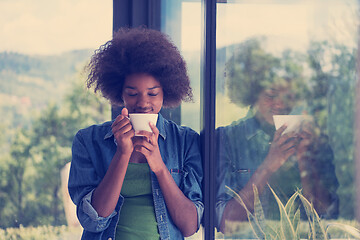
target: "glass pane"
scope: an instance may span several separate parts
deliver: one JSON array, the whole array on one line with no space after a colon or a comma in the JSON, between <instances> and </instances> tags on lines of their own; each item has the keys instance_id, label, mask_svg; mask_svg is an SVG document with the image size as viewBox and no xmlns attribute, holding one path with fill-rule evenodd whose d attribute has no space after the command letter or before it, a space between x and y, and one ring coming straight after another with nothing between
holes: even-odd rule
<instances>
[{"instance_id":1,"label":"glass pane","mask_svg":"<svg viewBox=\"0 0 360 240\"><path fill-rule=\"evenodd\" d=\"M199 133L200 129L200 63L201 27L201 4L200 0L189 1L185 0L169 0L165 1L162 1L162 31L168 34L178 47L186 62L193 92L193 102L183 102L181 106L181 125L190 127Z\"/></svg>"},{"instance_id":2,"label":"glass pane","mask_svg":"<svg viewBox=\"0 0 360 240\"><path fill-rule=\"evenodd\" d=\"M189 127L200 133L200 56L201 38L202 34L201 27L201 4L200 0L167 0L162 2L162 25L161 30L169 35L177 46L186 61L191 86L193 95L193 102L183 102L180 107L181 115L181 120L180 125ZM203 227L201 226L198 232L185 239L198 240L203 239Z\"/></svg>"},{"instance_id":3,"label":"glass pane","mask_svg":"<svg viewBox=\"0 0 360 240\"><path fill-rule=\"evenodd\" d=\"M202 35L201 22L201 5L200 1L186 2L184 1L182 4L182 35L181 48L187 63L189 74L191 81L191 86L193 90L193 96L194 102L186 103L182 104L182 124L186 125L192 128L199 133L200 129L200 75L201 39Z\"/></svg>"},{"instance_id":4,"label":"glass pane","mask_svg":"<svg viewBox=\"0 0 360 240\"><path fill-rule=\"evenodd\" d=\"M67 193L67 164L71 159L71 144L76 131L91 124L102 122L111 118L109 103L85 90L85 79L80 73L95 49L112 37L112 1L82 0L78 1L64 0L46 1L6 0L0 2L0 129L0 239L79 239L81 230L76 217L75 208Z\"/></svg>"},{"instance_id":5,"label":"glass pane","mask_svg":"<svg viewBox=\"0 0 360 240\"><path fill-rule=\"evenodd\" d=\"M341 223L358 228L355 218L356 201L355 168L355 115L354 110L355 104L357 76L356 72L357 58L358 1L352 0L283 1L279 0L265 1L249 1L243 0L217 4L217 67L216 126L218 152L217 197L217 238L237 239L262 238L263 234L283 234L282 239L308 238L310 232L308 219L320 219L325 229L332 223ZM328 232L332 238L345 238L350 235L344 230L329 227ZM286 224L286 229L281 230L280 224ZM286 210L289 218L284 218ZM315 225L310 220L310 227Z\"/></svg>"}]
</instances>

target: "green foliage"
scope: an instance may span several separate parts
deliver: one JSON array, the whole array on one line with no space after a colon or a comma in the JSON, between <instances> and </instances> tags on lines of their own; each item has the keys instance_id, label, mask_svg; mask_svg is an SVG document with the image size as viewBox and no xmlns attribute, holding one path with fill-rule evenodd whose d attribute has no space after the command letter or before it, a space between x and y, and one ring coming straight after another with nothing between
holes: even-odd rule
<instances>
[{"instance_id":1,"label":"green foliage","mask_svg":"<svg viewBox=\"0 0 360 240\"><path fill-rule=\"evenodd\" d=\"M307 220L308 226L307 240L326 240L330 239L329 232L331 228L337 228L345 234L347 234L357 239L360 239L360 232L357 228L341 223L333 223L329 224L325 227L323 224L321 219L311 203L301 194L301 190L296 191L291 197L285 205L281 201L273 189L269 186L270 189L277 202L280 213L280 219L276 225L273 221L266 221L264 215L256 186L253 186L254 192L254 210L252 213L246 206L240 195L235 192L231 188L227 187L234 196L237 201L243 206L247 213L249 223L256 239L279 240L284 239L301 240L300 229L300 211L298 207L295 203L296 198L300 198L303 206L304 206L308 221Z\"/></svg>"},{"instance_id":2,"label":"green foliage","mask_svg":"<svg viewBox=\"0 0 360 240\"><path fill-rule=\"evenodd\" d=\"M29 186L26 180L25 172L29 164L29 152L30 150L29 145L30 141L29 137L25 131L19 130L16 136L14 143L11 147L10 152L10 157L6 159L1 167L0 171L3 178L2 179L0 188L1 192L8 193L5 195L0 196L3 205L1 206L3 209L0 220L7 218L7 222L11 222L10 226L18 226L17 219L26 219L26 208L28 204L26 190ZM8 211L10 215L7 216Z\"/></svg>"},{"instance_id":3,"label":"green foliage","mask_svg":"<svg viewBox=\"0 0 360 240\"><path fill-rule=\"evenodd\" d=\"M59 227L51 226L44 226L33 228L35 227L26 227L21 226L18 228L14 228L0 229L0 239L5 240L50 240L48 239L55 240L76 240L80 239L82 228L71 228L64 226L57 226Z\"/></svg>"},{"instance_id":4,"label":"green foliage","mask_svg":"<svg viewBox=\"0 0 360 240\"><path fill-rule=\"evenodd\" d=\"M61 191L60 171L67 162L71 161L71 148L73 137L78 130L89 125L105 121L110 119L110 104L99 97L84 89L84 80L79 77L79 81L73 82L72 86L61 105L54 103L48 103L46 108L37 115L33 113L31 125L27 128L19 128L14 137L8 155L0 158L0 174L1 178L0 185L0 227L38 226L51 224L55 226L66 224L65 219Z\"/></svg>"},{"instance_id":5,"label":"green foliage","mask_svg":"<svg viewBox=\"0 0 360 240\"><path fill-rule=\"evenodd\" d=\"M46 56L32 56L20 54L12 52L0 52L0 121L2 125L6 126L5 131L2 132L6 141L1 143L0 156L7 153L10 145L13 140L17 128L29 128L34 114L44 109L50 101L60 105L63 103L62 99L66 92L71 80L78 71L82 69L85 63L89 58L92 50L86 49L68 52L60 55Z\"/></svg>"},{"instance_id":6,"label":"green foliage","mask_svg":"<svg viewBox=\"0 0 360 240\"><path fill-rule=\"evenodd\" d=\"M354 114L356 95L357 72L356 68L357 58L357 49L327 42L312 42L308 50L308 61L312 71L311 81L312 89L306 97L311 112L316 118L323 132L328 134L334 154L334 163L336 167L336 171L340 186L338 192L339 198L345 200L340 202L340 215L345 218L350 219L354 217L355 188L354 183L355 176L354 169L355 164L354 157L354 122Z\"/></svg>"}]
</instances>

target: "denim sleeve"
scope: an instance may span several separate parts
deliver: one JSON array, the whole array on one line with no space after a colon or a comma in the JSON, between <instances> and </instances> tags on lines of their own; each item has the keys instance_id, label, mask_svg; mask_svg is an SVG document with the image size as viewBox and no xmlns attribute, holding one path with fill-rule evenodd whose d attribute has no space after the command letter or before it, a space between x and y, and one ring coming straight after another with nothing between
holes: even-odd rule
<instances>
[{"instance_id":1,"label":"denim sleeve","mask_svg":"<svg viewBox=\"0 0 360 240\"><path fill-rule=\"evenodd\" d=\"M119 207L111 214L105 218L99 216L91 204L91 199L93 192L100 182L102 177L97 174L95 164L94 166L94 161L100 161L97 159L91 159L94 154L90 154L88 148L92 148L91 141L85 143L86 139L82 135L80 130L75 136L72 147L72 158L68 186L70 197L77 207L77 214L79 221L85 230L92 232L100 232L105 230L109 225L111 220L116 214ZM123 201L123 197L120 197L119 204L121 206Z\"/></svg>"},{"instance_id":2,"label":"denim sleeve","mask_svg":"<svg viewBox=\"0 0 360 240\"><path fill-rule=\"evenodd\" d=\"M196 207L198 216L198 228L200 227L200 223L202 219L204 209L203 200L202 190L201 186L202 186L203 173L201 156L200 147L200 136L195 132L191 131L186 137L185 142L185 148L184 167L185 175L183 179L182 185L183 187L182 191L186 197L193 201Z\"/></svg>"},{"instance_id":3,"label":"denim sleeve","mask_svg":"<svg viewBox=\"0 0 360 240\"><path fill-rule=\"evenodd\" d=\"M111 219L118 213L114 210L108 217L100 217L96 211L91 204L91 198L94 190L93 190L83 198L79 205L77 207L77 214L80 222L84 229L91 232L101 232L105 230L109 226Z\"/></svg>"}]
</instances>

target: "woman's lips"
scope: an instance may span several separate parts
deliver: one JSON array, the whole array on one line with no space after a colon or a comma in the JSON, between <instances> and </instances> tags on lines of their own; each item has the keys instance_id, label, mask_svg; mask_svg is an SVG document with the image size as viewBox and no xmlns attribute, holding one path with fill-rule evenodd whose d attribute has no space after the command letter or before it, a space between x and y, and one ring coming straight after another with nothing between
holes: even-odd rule
<instances>
[{"instance_id":1,"label":"woman's lips","mask_svg":"<svg viewBox=\"0 0 360 240\"><path fill-rule=\"evenodd\" d=\"M274 109L270 110L271 114L276 115L283 115L288 114L288 110L287 109L273 110Z\"/></svg>"},{"instance_id":2,"label":"woman's lips","mask_svg":"<svg viewBox=\"0 0 360 240\"><path fill-rule=\"evenodd\" d=\"M147 114L152 113L152 109L145 109L147 110L141 109L136 109L135 108L134 113L142 113Z\"/></svg>"}]
</instances>

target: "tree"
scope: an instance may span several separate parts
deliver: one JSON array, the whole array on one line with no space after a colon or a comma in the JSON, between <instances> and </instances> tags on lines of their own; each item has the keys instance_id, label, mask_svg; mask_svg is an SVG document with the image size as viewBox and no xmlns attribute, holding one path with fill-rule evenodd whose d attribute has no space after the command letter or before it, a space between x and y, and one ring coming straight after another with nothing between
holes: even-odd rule
<instances>
[{"instance_id":1,"label":"tree","mask_svg":"<svg viewBox=\"0 0 360 240\"><path fill-rule=\"evenodd\" d=\"M28 196L26 190L28 186L25 173L29 163L29 153L30 149L29 144L30 140L25 131L19 130L10 151L10 158L5 158L4 162L0 171L2 178L0 187L1 191L7 193L6 195L0 196L1 202L1 207L3 208L0 227L1 226L9 227L10 226L19 226L22 221L26 221L26 209L28 205Z\"/></svg>"},{"instance_id":2,"label":"tree","mask_svg":"<svg viewBox=\"0 0 360 240\"><path fill-rule=\"evenodd\" d=\"M354 169L355 164L354 157L354 117L356 77L356 49L348 46L326 42L314 42L310 44L308 52L309 63L313 73L311 80L312 89L311 94L307 98L312 110L320 121L323 131L327 132L334 152L335 157L334 161L337 175L340 185L338 192L340 199L340 216L350 219L354 218L355 189L354 180Z\"/></svg>"},{"instance_id":3,"label":"tree","mask_svg":"<svg viewBox=\"0 0 360 240\"><path fill-rule=\"evenodd\" d=\"M53 225L60 225L65 224L65 219L61 197L60 184L61 186L60 171L65 164L71 160L71 146L73 138L77 130L86 126L110 119L110 105L105 101L85 90L80 83L74 83L73 87L65 99L62 105L50 103L38 116L34 116L30 129L19 129L19 130L11 146L10 155L5 164L1 164L0 175L5 177L0 183L0 190L6 192L7 198L0 193L0 209L8 209L0 216L0 226L5 227L18 227L20 224L26 226L46 225L50 223Z\"/></svg>"}]
</instances>

